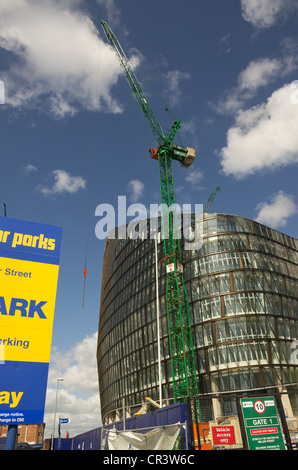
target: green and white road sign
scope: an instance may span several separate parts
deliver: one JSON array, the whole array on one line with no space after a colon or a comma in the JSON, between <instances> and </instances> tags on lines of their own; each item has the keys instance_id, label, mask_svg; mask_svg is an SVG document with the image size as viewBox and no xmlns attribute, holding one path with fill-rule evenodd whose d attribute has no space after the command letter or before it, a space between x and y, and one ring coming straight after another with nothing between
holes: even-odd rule
<instances>
[{"instance_id":1,"label":"green and white road sign","mask_svg":"<svg viewBox=\"0 0 298 470\"><path fill-rule=\"evenodd\" d=\"M249 448L251 450L285 450L283 438L277 410L274 397L267 396L269 397L250 397L241 399L241 407L243 415Z\"/></svg>"}]
</instances>

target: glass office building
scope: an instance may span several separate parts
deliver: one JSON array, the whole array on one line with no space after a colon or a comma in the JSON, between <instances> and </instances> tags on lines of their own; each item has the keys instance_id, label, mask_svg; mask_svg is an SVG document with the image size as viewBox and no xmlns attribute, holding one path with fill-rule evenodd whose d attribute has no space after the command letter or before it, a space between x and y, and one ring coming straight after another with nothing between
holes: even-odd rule
<instances>
[{"instance_id":1,"label":"glass office building","mask_svg":"<svg viewBox=\"0 0 298 470\"><path fill-rule=\"evenodd\" d=\"M298 357L295 353L296 340L298 332L298 240L248 219L224 214L205 214L203 224L203 244L200 249L191 251L183 250L185 283L188 292L200 397L208 397L212 394L228 392L271 390L280 387L286 388L293 406L297 410L297 371ZM127 406L141 405L147 395L158 402L159 390L157 343L155 254L155 240L147 239L107 240L103 268L97 358L102 414L103 421L116 418L118 410L123 408L123 397ZM159 275L158 280L159 291L162 386L162 398L170 403L173 395L167 324L165 292L165 266L158 262ZM158 260L163 259L163 242L158 244Z\"/></svg>"}]
</instances>

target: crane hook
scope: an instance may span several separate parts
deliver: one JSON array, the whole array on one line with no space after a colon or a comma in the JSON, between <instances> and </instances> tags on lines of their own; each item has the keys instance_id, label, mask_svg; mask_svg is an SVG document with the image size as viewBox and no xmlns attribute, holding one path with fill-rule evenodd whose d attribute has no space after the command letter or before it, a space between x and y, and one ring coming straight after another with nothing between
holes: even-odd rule
<instances>
[{"instance_id":1,"label":"crane hook","mask_svg":"<svg viewBox=\"0 0 298 470\"><path fill-rule=\"evenodd\" d=\"M86 264L83 270L84 280L83 294L82 309L84 309L84 305L85 291L85 285L86 277L88 272L86 266Z\"/></svg>"}]
</instances>

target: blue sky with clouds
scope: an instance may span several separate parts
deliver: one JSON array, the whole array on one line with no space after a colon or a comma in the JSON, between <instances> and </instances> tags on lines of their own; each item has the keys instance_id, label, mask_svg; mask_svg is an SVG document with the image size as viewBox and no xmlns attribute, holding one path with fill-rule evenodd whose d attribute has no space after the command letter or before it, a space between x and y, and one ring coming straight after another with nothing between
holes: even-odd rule
<instances>
[{"instance_id":1,"label":"blue sky with clouds","mask_svg":"<svg viewBox=\"0 0 298 470\"><path fill-rule=\"evenodd\" d=\"M52 415L57 377L64 376L59 397L59 408L71 418L70 430L72 434L96 427L100 424L95 349L99 312L101 273L105 241L96 239L95 226L99 219L94 212L99 204L112 204L117 211L118 195L127 196L127 204L138 202L147 206L159 202L158 162L149 159L148 148L157 144L126 82L114 52L108 45L100 25L100 19L106 20L135 64L137 74L166 133L174 117L182 120L183 127L176 141L178 145L196 147L196 162L187 170L174 164L177 203L204 204L217 185L221 186L211 210L215 212L236 214L257 220L297 238L298 86L298 10L296 0L152 0L148 2L140 0L2 0L0 4L0 79L4 85L5 103L0 106L1 137L0 144L0 203L7 204L7 216L62 226L63 236L46 410L47 434L52 433ZM86 282L85 305L82 311L83 271L86 256L88 273Z\"/></svg>"}]
</instances>

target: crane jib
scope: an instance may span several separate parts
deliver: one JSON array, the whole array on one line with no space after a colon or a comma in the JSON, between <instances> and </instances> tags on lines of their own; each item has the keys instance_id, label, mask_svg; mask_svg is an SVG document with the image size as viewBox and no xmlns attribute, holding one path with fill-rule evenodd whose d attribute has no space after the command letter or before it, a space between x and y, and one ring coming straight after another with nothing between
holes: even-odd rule
<instances>
[{"instance_id":1,"label":"crane jib","mask_svg":"<svg viewBox=\"0 0 298 470\"><path fill-rule=\"evenodd\" d=\"M101 23L104 30L106 36L110 44L114 49L116 53L121 65L124 70L125 75L131 89L151 129L153 134L157 140L160 145L166 140L166 138L162 128L143 90L137 77L130 64L130 62L117 38L109 27L106 22L102 20Z\"/></svg>"}]
</instances>

